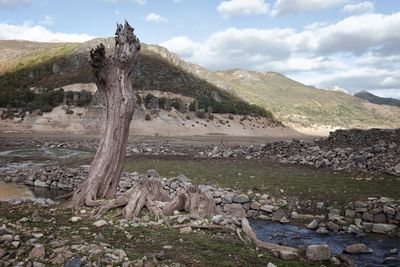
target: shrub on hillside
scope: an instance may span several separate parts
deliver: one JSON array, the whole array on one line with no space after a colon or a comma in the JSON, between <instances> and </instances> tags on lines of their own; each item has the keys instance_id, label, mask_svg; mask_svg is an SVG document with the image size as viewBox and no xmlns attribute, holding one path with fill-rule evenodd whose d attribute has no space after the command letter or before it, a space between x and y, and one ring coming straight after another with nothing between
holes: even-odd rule
<instances>
[{"instance_id":1,"label":"shrub on hillside","mask_svg":"<svg viewBox=\"0 0 400 267\"><path fill-rule=\"evenodd\" d=\"M203 111L205 110L199 110L196 112L196 116L201 119L204 119L206 116L205 112Z\"/></svg>"}]
</instances>

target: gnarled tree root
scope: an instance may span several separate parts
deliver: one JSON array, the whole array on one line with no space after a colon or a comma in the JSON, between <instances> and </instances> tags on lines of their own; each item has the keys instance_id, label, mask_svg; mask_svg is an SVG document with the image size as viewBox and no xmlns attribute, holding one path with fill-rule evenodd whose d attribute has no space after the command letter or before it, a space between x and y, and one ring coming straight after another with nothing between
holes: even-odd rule
<instances>
[{"instance_id":1,"label":"gnarled tree root","mask_svg":"<svg viewBox=\"0 0 400 267\"><path fill-rule=\"evenodd\" d=\"M145 208L151 213L157 216L173 214L174 210L183 211L188 212L191 218L196 219L207 218L217 214L217 210L216 205L212 197L209 193L203 192L196 186L191 185L181 189L172 200L167 191L163 187L160 179L150 178L139 182L135 182L131 188L117 198L102 205L93 211L92 217L98 218L106 214L109 210L122 207L122 209L118 215L122 215L124 218L129 220L138 216L142 209Z\"/></svg>"},{"instance_id":2,"label":"gnarled tree root","mask_svg":"<svg viewBox=\"0 0 400 267\"><path fill-rule=\"evenodd\" d=\"M212 196L209 192L203 192L196 186L191 185L187 187L183 188L179 191L174 199L168 203L163 209L163 215L171 215L174 210L185 211L189 213L190 218L195 219L199 219L208 218L218 214L216 205Z\"/></svg>"}]
</instances>

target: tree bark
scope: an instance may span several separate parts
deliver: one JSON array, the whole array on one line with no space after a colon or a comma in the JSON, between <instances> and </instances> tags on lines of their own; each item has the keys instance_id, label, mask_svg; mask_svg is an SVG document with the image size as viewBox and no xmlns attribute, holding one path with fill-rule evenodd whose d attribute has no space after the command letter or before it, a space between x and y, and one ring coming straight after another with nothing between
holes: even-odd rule
<instances>
[{"instance_id":1,"label":"tree bark","mask_svg":"<svg viewBox=\"0 0 400 267\"><path fill-rule=\"evenodd\" d=\"M103 100L106 111L106 116L105 131L94 158L87 178L83 184L74 193L72 199L72 204L75 209L83 205L90 206L98 205L98 199L107 199L114 198L116 193L117 188L124 163L130 123L134 112L134 98L132 85L137 65L140 48L140 43L133 31L134 29L125 21L124 26L117 24L117 29L115 35L115 52L111 55L107 57L104 45L100 44L97 48L90 51L91 65L97 87Z\"/></svg>"},{"instance_id":2,"label":"tree bark","mask_svg":"<svg viewBox=\"0 0 400 267\"><path fill-rule=\"evenodd\" d=\"M164 215L172 215L175 210L188 212L191 219L200 219L209 218L217 214L218 214L216 205L211 194L199 190L198 187L191 185L181 189L175 197L171 199L167 192L163 187L160 179L154 178L150 178L145 180L135 182L130 189L116 198L102 205L93 211L92 217L99 218L105 214L110 210L116 208L122 208L120 213L116 216L122 215L127 220L138 217L142 209L147 208L148 211L158 217Z\"/></svg>"}]
</instances>

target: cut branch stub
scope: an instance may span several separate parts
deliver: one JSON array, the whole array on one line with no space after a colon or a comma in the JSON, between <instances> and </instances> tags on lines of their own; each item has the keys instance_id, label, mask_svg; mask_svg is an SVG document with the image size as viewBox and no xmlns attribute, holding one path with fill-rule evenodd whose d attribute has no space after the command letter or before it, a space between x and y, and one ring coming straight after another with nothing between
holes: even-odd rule
<instances>
[{"instance_id":1,"label":"cut branch stub","mask_svg":"<svg viewBox=\"0 0 400 267\"><path fill-rule=\"evenodd\" d=\"M97 87L105 105L106 113L105 131L91 166L88 177L84 183L74 193L72 201L73 207L77 208L83 205L91 206L98 205L97 200L103 198L114 198L120 178L124 162L130 123L132 119L134 108L134 99L132 86L135 70L137 66L140 48L140 42L133 33L133 29L126 21L124 26L118 24L115 39L115 52L109 56L106 55L106 50L103 44L98 45L97 48L90 51L91 65Z\"/></svg>"}]
</instances>

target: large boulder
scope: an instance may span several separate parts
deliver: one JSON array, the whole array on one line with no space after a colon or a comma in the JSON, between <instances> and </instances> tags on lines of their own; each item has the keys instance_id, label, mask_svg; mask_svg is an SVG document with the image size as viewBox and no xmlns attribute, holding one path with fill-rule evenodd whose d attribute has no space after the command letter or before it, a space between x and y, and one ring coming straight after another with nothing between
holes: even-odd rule
<instances>
[{"instance_id":1,"label":"large boulder","mask_svg":"<svg viewBox=\"0 0 400 267\"><path fill-rule=\"evenodd\" d=\"M310 247L309 245L306 251L306 258L310 260L311 261L320 261L329 260L332 254L331 249L328 245L311 245Z\"/></svg>"}]
</instances>

